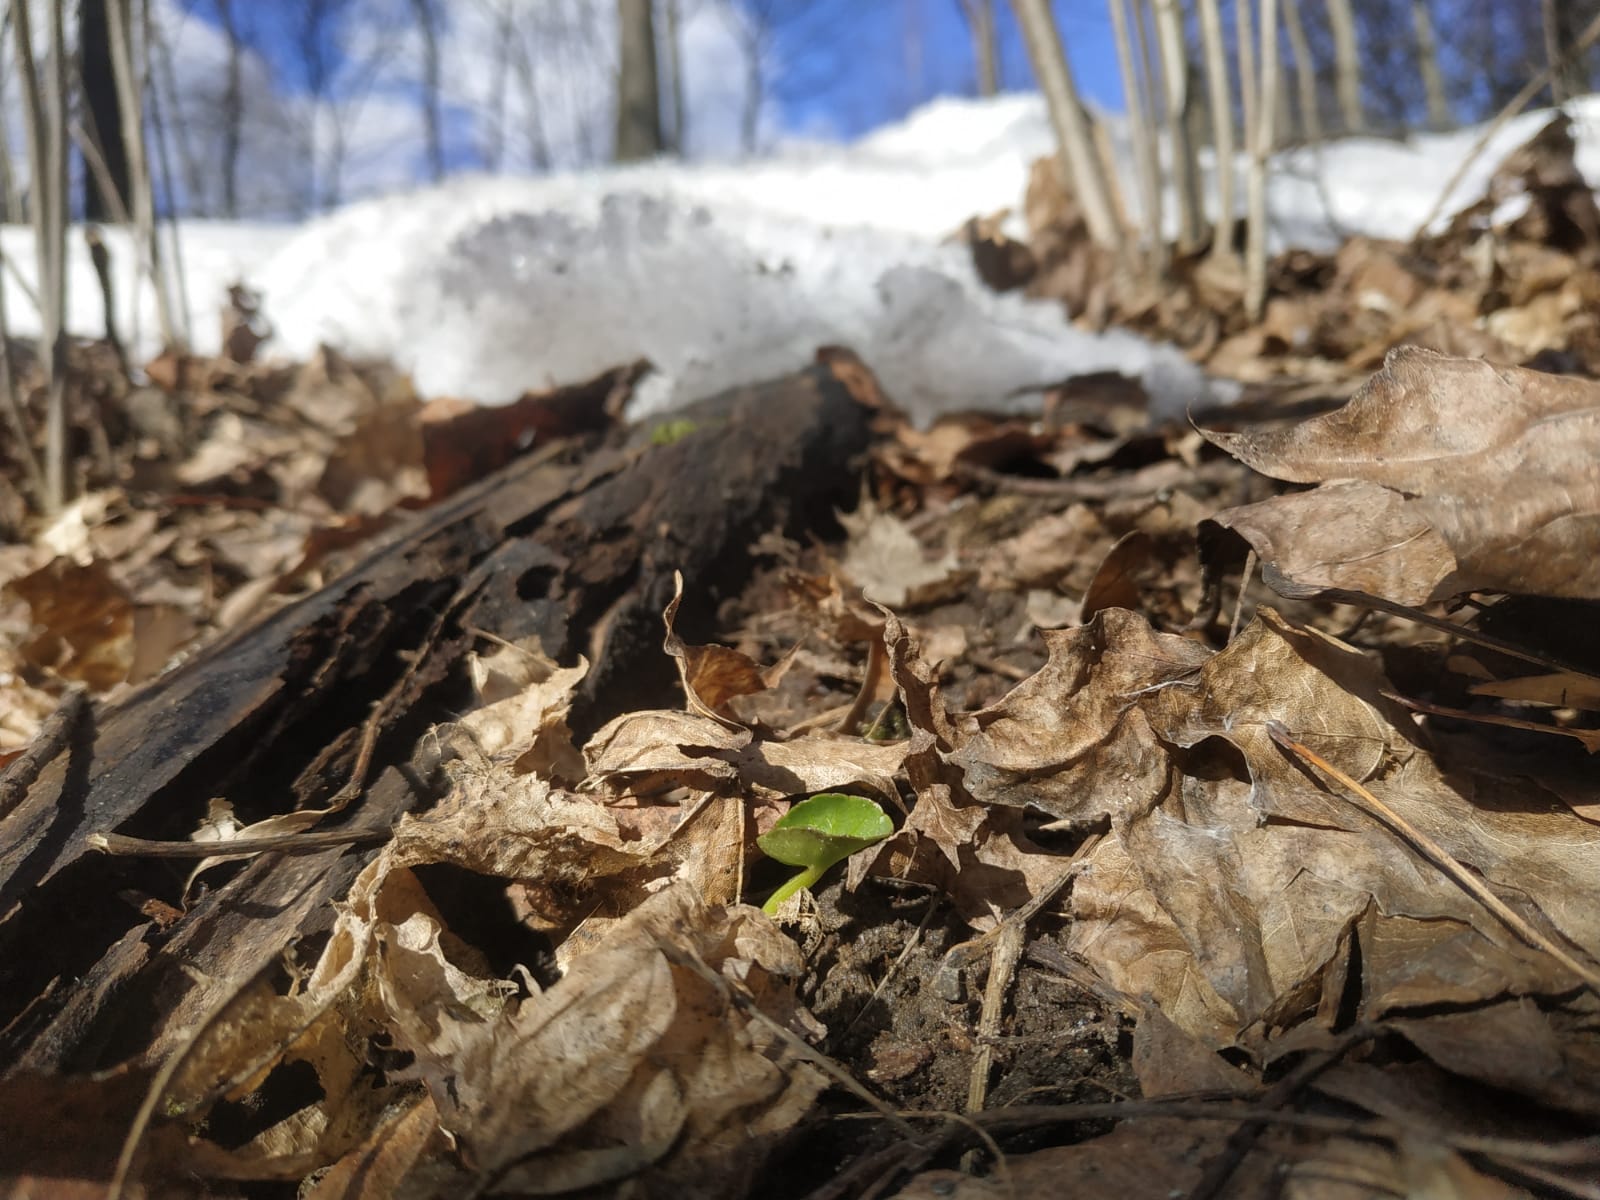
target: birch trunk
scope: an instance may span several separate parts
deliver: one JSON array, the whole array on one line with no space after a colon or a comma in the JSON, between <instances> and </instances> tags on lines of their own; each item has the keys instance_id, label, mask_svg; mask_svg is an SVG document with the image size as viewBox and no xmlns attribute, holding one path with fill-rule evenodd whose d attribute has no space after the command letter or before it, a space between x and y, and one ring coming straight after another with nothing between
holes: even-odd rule
<instances>
[{"instance_id":1,"label":"birch trunk","mask_svg":"<svg viewBox=\"0 0 1600 1200\"><path fill-rule=\"evenodd\" d=\"M1366 127L1361 99L1361 81L1359 51L1354 14L1350 0L1327 0L1327 12L1334 43L1336 92L1345 133L1361 132Z\"/></svg>"},{"instance_id":2,"label":"birch trunk","mask_svg":"<svg viewBox=\"0 0 1600 1200\"><path fill-rule=\"evenodd\" d=\"M1178 222L1177 245L1180 253L1192 253L1203 237L1198 167L1193 143L1189 135L1190 73L1182 12L1176 0L1153 0L1157 43L1160 51L1165 88L1165 124L1171 159L1171 174L1176 194Z\"/></svg>"},{"instance_id":3,"label":"birch trunk","mask_svg":"<svg viewBox=\"0 0 1600 1200\"><path fill-rule=\"evenodd\" d=\"M1277 0L1260 0L1259 89L1256 99L1256 122L1252 132L1249 185L1245 274L1245 305L1250 318L1259 321L1263 313L1266 295L1266 192L1267 162L1274 142L1279 76ZM1249 0L1239 0L1242 9Z\"/></svg>"},{"instance_id":4,"label":"birch trunk","mask_svg":"<svg viewBox=\"0 0 1600 1200\"><path fill-rule=\"evenodd\" d=\"M1418 61L1425 92L1428 124L1431 129L1439 130L1451 127L1452 121L1439 62L1437 39L1428 0L1411 0L1412 22L1417 44Z\"/></svg>"},{"instance_id":5,"label":"birch trunk","mask_svg":"<svg viewBox=\"0 0 1600 1200\"><path fill-rule=\"evenodd\" d=\"M1316 83L1315 65L1301 19L1298 0L1282 0L1284 21L1294 62L1301 127L1305 140L1314 144L1322 142L1323 136Z\"/></svg>"},{"instance_id":6,"label":"birch trunk","mask_svg":"<svg viewBox=\"0 0 1600 1200\"><path fill-rule=\"evenodd\" d=\"M1198 0L1199 23L1208 88L1216 177L1217 217L1214 228L1211 252L1214 258L1233 255L1232 237L1236 203L1235 192L1235 146L1232 96L1227 57L1218 0Z\"/></svg>"},{"instance_id":7,"label":"birch trunk","mask_svg":"<svg viewBox=\"0 0 1600 1200\"><path fill-rule=\"evenodd\" d=\"M1048 0L1013 0L1013 5L1041 91L1045 97L1062 153L1069 183L1082 204L1090 236L1098 244L1112 250L1122 250L1122 237L1107 181L1095 154L1088 118L1080 103Z\"/></svg>"},{"instance_id":8,"label":"birch trunk","mask_svg":"<svg viewBox=\"0 0 1600 1200\"><path fill-rule=\"evenodd\" d=\"M133 46L131 0L106 0L111 62L119 102L121 125L119 132L126 156L131 206L140 260L154 294L160 331L166 348L181 348L181 340L173 317L168 286L156 234L153 183L144 135L143 64L135 64ZM141 40L147 54L149 45Z\"/></svg>"},{"instance_id":9,"label":"birch trunk","mask_svg":"<svg viewBox=\"0 0 1600 1200\"><path fill-rule=\"evenodd\" d=\"M12 31L23 101L31 181L30 207L36 244L41 358L46 368L48 399L42 505L47 515L54 516L65 504L65 245L67 166L65 47L61 5L52 2L49 28L50 74L42 81L33 54L32 24L29 0L13 0L11 5Z\"/></svg>"},{"instance_id":10,"label":"birch trunk","mask_svg":"<svg viewBox=\"0 0 1600 1200\"><path fill-rule=\"evenodd\" d=\"M1134 63L1125 0L1107 0L1128 114L1144 241L1148 262L1154 273L1164 271L1165 243L1162 228L1162 208L1158 151L1153 127L1149 118L1143 77Z\"/></svg>"}]
</instances>

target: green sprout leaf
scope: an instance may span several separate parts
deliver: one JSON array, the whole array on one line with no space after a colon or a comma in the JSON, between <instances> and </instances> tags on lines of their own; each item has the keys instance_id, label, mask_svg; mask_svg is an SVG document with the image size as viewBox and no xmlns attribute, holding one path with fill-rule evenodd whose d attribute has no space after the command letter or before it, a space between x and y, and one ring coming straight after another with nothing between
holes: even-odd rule
<instances>
[{"instance_id":1,"label":"green sprout leaf","mask_svg":"<svg viewBox=\"0 0 1600 1200\"><path fill-rule=\"evenodd\" d=\"M762 909L774 916L783 902L800 889L812 887L831 866L859 850L885 839L893 832L892 821L877 803L861 797L838 793L823 793L794 805L772 830L758 839L758 845L770 858L803 869L774 892Z\"/></svg>"}]
</instances>

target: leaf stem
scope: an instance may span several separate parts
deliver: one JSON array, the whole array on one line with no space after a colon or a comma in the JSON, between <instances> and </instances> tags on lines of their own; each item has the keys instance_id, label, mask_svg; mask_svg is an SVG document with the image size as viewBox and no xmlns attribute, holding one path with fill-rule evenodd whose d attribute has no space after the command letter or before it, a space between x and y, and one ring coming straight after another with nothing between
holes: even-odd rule
<instances>
[{"instance_id":1,"label":"leaf stem","mask_svg":"<svg viewBox=\"0 0 1600 1200\"><path fill-rule=\"evenodd\" d=\"M779 887L763 905L763 912L770 916L775 916L784 902L796 892L810 887L818 881L832 863L812 865L799 872Z\"/></svg>"}]
</instances>

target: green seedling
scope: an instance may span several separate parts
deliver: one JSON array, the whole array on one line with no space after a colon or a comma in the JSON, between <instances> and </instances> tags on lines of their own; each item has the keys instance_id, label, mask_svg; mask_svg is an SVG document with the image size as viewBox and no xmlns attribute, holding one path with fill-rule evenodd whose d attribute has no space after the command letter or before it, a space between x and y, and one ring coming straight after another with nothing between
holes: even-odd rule
<instances>
[{"instance_id":1,"label":"green seedling","mask_svg":"<svg viewBox=\"0 0 1600 1200\"><path fill-rule=\"evenodd\" d=\"M892 821L879 805L869 799L841 793L823 793L794 805L757 844L771 859L804 869L777 889L762 908L769 915L775 915L782 904L797 891L812 887L830 867L852 854L889 836L893 831Z\"/></svg>"},{"instance_id":2,"label":"green seedling","mask_svg":"<svg viewBox=\"0 0 1600 1200\"><path fill-rule=\"evenodd\" d=\"M681 440L697 431L699 425L693 419L678 418L665 421L655 426L651 431L649 439L652 446L667 446Z\"/></svg>"}]
</instances>

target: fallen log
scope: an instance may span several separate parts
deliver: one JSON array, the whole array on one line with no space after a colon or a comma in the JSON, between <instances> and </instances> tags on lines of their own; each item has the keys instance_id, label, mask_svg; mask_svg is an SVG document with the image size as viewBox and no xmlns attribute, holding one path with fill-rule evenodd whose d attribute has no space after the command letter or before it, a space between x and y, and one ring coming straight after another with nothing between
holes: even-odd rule
<instances>
[{"instance_id":1,"label":"fallen log","mask_svg":"<svg viewBox=\"0 0 1600 1200\"><path fill-rule=\"evenodd\" d=\"M876 398L860 365L836 356L796 375L726 393L674 415L669 437L617 439L574 460L557 446L511 464L391 532L354 567L318 591L221 641L115 706L78 717L59 753L0 822L0 1064L32 1075L86 1072L149 1059L232 985L270 965L298 940L326 928L331 907L375 851L360 843L252 858L185 913L174 910L186 867L163 858L107 857L90 848L94 834L180 840L196 828L213 798L227 798L242 821L351 800L326 828L381 829L434 799L434 766L423 735L467 698L460 662L481 629L510 640L537 633L549 655L565 662L586 653L593 665L575 728L591 727L626 707L673 700L659 617L677 569L705 603L679 624L688 636L703 636L717 600L736 594L751 572L750 544L771 528L797 534L831 522L833 509L852 500Z\"/></svg>"}]
</instances>

